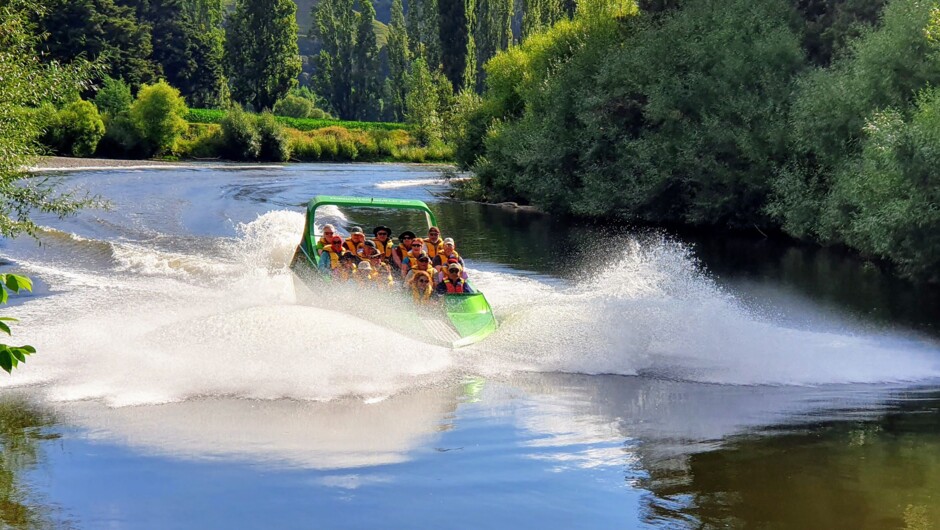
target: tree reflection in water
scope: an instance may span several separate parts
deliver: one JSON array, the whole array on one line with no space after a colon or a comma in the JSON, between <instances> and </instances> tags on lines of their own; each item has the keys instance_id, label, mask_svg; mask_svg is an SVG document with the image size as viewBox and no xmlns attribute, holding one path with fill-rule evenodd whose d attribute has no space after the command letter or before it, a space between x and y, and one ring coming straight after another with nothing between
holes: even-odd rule
<instances>
[{"instance_id":1,"label":"tree reflection in water","mask_svg":"<svg viewBox=\"0 0 940 530\"><path fill-rule=\"evenodd\" d=\"M23 474L35 468L42 460L42 442L59 438L59 434L49 432L49 428L56 423L56 419L52 413L19 396L13 395L1 395L0 400L0 447L3 451L0 455L0 526L21 529L60 527L60 523L53 522L50 516L50 509L37 502L37 496L23 480Z\"/></svg>"}]
</instances>

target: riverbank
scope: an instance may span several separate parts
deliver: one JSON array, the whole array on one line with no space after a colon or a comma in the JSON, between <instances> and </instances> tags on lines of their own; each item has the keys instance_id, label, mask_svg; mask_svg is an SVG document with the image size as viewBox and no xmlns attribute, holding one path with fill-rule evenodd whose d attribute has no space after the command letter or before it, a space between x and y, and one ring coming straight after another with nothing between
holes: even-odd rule
<instances>
[{"instance_id":1,"label":"riverbank","mask_svg":"<svg viewBox=\"0 0 940 530\"><path fill-rule=\"evenodd\" d=\"M77 171L99 171L113 169L135 170L150 169L206 169L239 167L262 168L281 168L296 162L289 162L278 164L266 164L239 162L223 160L202 161L196 160L163 161L159 160L137 160L98 158L85 158L49 156L39 158L36 164L28 168L29 172L36 173L70 172ZM440 163L390 162L394 164L413 165L443 172L454 167L447 164Z\"/></svg>"}]
</instances>

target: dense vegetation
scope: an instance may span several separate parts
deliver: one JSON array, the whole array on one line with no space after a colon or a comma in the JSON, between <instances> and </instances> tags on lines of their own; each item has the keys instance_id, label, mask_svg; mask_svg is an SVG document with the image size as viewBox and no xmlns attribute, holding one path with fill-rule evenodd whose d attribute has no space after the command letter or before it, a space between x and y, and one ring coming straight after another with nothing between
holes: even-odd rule
<instances>
[{"instance_id":1,"label":"dense vegetation","mask_svg":"<svg viewBox=\"0 0 940 530\"><path fill-rule=\"evenodd\" d=\"M737 228L782 229L793 236L849 246L869 256L892 262L905 276L940 281L940 205L936 167L940 165L940 80L940 1L863 2L852 0L681 0L641 2L637 10L616 2L582 2L575 17L531 35L521 45L498 54L486 64L486 92L461 114L457 158L478 175L479 190L491 199L529 201L554 212L648 222Z\"/></svg>"}]
</instances>

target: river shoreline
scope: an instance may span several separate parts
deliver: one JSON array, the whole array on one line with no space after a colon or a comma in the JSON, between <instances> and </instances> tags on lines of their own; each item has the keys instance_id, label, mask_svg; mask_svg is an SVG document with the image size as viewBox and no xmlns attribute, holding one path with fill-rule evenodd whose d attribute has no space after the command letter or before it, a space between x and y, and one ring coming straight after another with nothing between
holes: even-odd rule
<instances>
[{"instance_id":1,"label":"river shoreline","mask_svg":"<svg viewBox=\"0 0 940 530\"><path fill-rule=\"evenodd\" d=\"M60 157L61 156L40 157L36 163L27 170L32 173L47 173L81 171L98 171L116 169L132 170L145 169L204 169L242 167L256 169L270 168L274 169L304 162L266 163L243 162L224 160L187 160L169 161L146 159L135 160L125 159ZM448 164L432 163L387 162L391 164L412 165L425 168L445 170L454 166ZM354 164L358 162L322 162L325 163ZM361 162L373 164L382 162Z\"/></svg>"}]
</instances>

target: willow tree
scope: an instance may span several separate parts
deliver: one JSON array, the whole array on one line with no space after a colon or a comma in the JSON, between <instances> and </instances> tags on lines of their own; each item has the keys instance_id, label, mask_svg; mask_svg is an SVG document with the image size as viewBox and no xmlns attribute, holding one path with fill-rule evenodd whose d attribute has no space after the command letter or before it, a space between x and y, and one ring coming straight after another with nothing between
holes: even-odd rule
<instances>
[{"instance_id":1,"label":"willow tree","mask_svg":"<svg viewBox=\"0 0 940 530\"><path fill-rule=\"evenodd\" d=\"M235 9L230 17L226 37L226 67L229 74L232 98L259 111L272 108L277 101L287 94L296 83L301 70L301 60L297 41L296 4L291 0L236 0Z\"/></svg>"}]
</instances>

